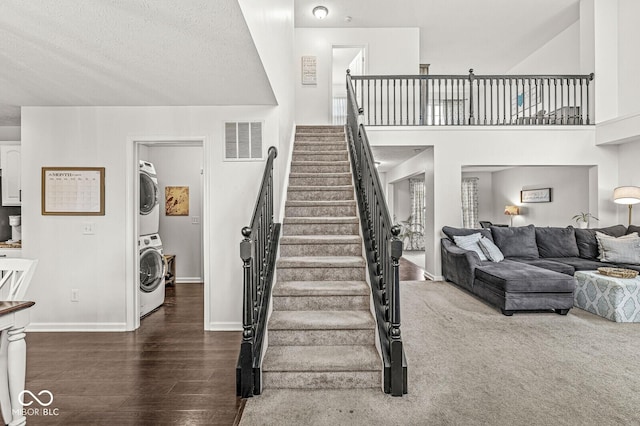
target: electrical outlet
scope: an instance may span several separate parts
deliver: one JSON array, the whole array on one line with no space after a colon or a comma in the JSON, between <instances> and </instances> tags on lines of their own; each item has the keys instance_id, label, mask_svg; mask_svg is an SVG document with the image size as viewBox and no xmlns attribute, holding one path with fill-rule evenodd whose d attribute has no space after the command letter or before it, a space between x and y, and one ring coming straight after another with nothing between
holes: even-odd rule
<instances>
[{"instance_id":1,"label":"electrical outlet","mask_svg":"<svg viewBox=\"0 0 640 426\"><path fill-rule=\"evenodd\" d=\"M92 235L95 233L94 230L95 224L92 222L84 222L83 224L82 233L85 235Z\"/></svg>"},{"instance_id":2,"label":"electrical outlet","mask_svg":"<svg viewBox=\"0 0 640 426\"><path fill-rule=\"evenodd\" d=\"M71 301L74 302L79 302L79 289L71 289Z\"/></svg>"},{"instance_id":3,"label":"electrical outlet","mask_svg":"<svg viewBox=\"0 0 640 426\"><path fill-rule=\"evenodd\" d=\"M190 223L195 224L199 224L200 222L200 217L196 216L192 216L191 218L192 222Z\"/></svg>"}]
</instances>

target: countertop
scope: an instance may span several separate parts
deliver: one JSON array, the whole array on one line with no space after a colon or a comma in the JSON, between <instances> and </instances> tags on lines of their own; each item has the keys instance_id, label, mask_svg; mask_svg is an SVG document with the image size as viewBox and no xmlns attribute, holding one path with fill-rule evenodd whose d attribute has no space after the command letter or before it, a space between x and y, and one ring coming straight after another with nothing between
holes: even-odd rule
<instances>
[{"instance_id":1,"label":"countertop","mask_svg":"<svg viewBox=\"0 0 640 426\"><path fill-rule=\"evenodd\" d=\"M0 249L21 249L21 242L13 243L4 242L0 242Z\"/></svg>"}]
</instances>

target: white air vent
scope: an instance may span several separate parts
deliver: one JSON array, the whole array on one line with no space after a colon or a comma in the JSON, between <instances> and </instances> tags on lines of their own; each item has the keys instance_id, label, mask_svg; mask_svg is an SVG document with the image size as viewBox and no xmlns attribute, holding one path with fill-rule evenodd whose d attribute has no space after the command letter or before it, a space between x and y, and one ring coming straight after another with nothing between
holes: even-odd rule
<instances>
[{"instance_id":1,"label":"white air vent","mask_svg":"<svg viewBox=\"0 0 640 426\"><path fill-rule=\"evenodd\" d=\"M225 122L225 159L230 160L243 160L262 159L262 122Z\"/></svg>"}]
</instances>

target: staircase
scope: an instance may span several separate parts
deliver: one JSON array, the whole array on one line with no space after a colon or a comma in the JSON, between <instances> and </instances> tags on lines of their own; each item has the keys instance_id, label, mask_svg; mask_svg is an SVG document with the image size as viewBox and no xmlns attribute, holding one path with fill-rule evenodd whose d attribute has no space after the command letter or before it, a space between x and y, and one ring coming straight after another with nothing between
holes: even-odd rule
<instances>
[{"instance_id":1,"label":"staircase","mask_svg":"<svg viewBox=\"0 0 640 426\"><path fill-rule=\"evenodd\" d=\"M366 265L363 254L344 128L335 126L298 126L296 132L280 249L280 255L276 268L277 281L273 290L273 310L268 325L268 348L263 362L262 377L264 388L381 388L382 363L375 346L375 322L370 310L370 290L365 281Z\"/></svg>"}]
</instances>

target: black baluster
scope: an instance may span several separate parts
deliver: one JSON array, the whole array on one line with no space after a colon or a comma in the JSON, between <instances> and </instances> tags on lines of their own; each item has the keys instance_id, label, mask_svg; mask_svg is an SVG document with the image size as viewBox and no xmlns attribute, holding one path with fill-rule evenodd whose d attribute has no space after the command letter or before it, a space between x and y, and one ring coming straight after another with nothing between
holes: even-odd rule
<instances>
[{"instance_id":1,"label":"black baluster","mask_svg":"<svg viewBox=\"0 0 640 426\"><path fill-rule=\"evenodd\" d=\"M473 84L474 78L473 69L469 69L469 75L468 79L470 83L469 107L469 125L473 125L474 124L474 120L473 99Z\"/></svg>"}]
</instances>

